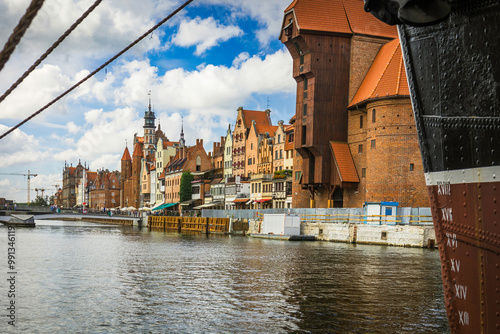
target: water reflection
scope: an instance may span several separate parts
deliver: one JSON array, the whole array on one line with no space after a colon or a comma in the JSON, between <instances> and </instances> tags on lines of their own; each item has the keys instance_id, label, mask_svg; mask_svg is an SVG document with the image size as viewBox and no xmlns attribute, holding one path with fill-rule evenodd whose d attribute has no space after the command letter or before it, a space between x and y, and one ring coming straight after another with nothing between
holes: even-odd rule
<instances>
[{"instance_id":1,"label":"water reflection","mask_svg":"<svg viewBox=\"0 0 500 334\"><path fill-rule=\"evenodd\" d=\"M19 261L18 304L18 330L45 333L89 332L216 333L414 333L448 333L442 293L438 253L427 250L326 243L286 242L239 237L182 235L78 222L37 222L37 229L16 230ZM6 230L0 227L0 244L6 245ZM2 292L6 289L2 279Z\"/></svg>"}]
</instances>

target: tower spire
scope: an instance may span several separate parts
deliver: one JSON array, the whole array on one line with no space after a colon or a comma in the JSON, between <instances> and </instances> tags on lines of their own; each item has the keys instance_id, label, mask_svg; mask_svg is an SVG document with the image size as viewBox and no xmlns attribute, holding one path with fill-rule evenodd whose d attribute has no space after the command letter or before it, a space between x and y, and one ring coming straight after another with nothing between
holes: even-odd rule
<instances>
[{"instance_id":1,"label":"tower spire","mask_svg":"<svg viewBox=\"0 0 500 334\"><path fill-rule=\"evenodd\" d=\"M180 146L183 147L185 146L185 142L183 128L183 118L182 116L181 123L181 129L180 138L179 143L180 141Z\"/></svg>"}]
</instances>

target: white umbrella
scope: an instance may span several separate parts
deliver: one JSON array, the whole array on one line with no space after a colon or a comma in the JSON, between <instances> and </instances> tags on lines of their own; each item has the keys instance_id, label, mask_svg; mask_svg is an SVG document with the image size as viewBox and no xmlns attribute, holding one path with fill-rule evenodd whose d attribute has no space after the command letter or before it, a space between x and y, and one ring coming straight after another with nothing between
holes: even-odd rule
<instances>
[{"instance_id":1,"label":"white umbrella","mask_svg":"<svg viewBox=\"0 0 500 334\"><path fill-rule=\"evenodd\" d=\"M148 207L143 207L138 210L142 211L151 211L152 209Z\"/></svg>"}]
</instances>

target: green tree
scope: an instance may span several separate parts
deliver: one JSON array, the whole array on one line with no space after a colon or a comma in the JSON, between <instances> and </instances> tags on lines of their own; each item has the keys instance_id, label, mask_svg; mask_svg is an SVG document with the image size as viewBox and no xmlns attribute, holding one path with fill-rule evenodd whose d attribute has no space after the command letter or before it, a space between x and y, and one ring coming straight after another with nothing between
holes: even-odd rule
<instances>
[{"instance_id":1,"label":"green tree","mask_svg":"<svg viewBox=\"0 0 500 334\"><path fill-rule=\"evenodd\" d=\"M30 204L30 206L48 206L49 201L49 197L47 195L44 199L42 196L37 196Z\"/></svg>"},{"instance_id":2,"label":"green tree","mask_svg":"<svg viewBox=\"0 0 500 334\"><path fill-rule=\"evenodd\" d=\"M188 171L183 172L183 173L181 177L179 194L180 202L183 202L191 199L192 195L192 186L191 184L194 179L194 176Z\"/></svg>"}]
</instances>

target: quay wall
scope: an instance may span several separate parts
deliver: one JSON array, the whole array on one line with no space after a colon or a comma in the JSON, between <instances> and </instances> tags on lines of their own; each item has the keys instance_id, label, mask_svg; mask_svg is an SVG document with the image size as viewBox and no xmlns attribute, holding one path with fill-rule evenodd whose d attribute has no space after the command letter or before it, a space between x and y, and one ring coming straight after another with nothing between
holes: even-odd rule
<instances>
[{"instance_id":1,"label":"quay wall","mask_svg":"<svg viewBox=\"0 0 500 334\"><path fill-rule=\"evenodd\" d=\"M436 248L436 240L434 226L383 225L351 224L316 222L301 222L301 235L311 235L316 237L316 240L324 241L365 244L407 247L432 248ZM262 222L259 220L254 220L249 222L249 233L261 233L261 226Z\"/></svg>"}]
</instances>

